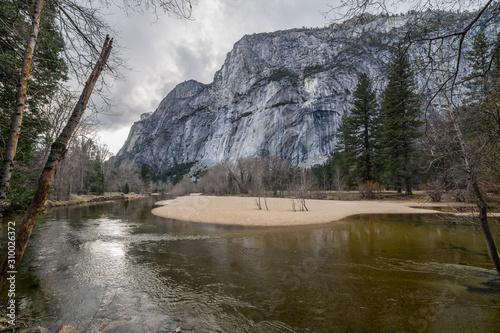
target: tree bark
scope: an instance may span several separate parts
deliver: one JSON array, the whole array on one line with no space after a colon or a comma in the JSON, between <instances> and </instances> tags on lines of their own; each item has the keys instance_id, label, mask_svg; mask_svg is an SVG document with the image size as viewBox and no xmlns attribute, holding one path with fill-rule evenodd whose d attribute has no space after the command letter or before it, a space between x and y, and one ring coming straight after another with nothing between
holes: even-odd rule
<instances>
[{"instance_id":1,"label":"tree bark","mask_svg":"<svg viewBox=\"0 0 500 333\"><path fill-rule=\"evenodd\" d=\"M21 129L27 97L27 90L33 55L37 40L44 0L37 0L35 4L35 8L33 16L31 31L25 52L22 68L17 87L15 111L13 116L2 167L0 175L0 221L1 221L10 183L11 175L14 168L14 159L16 154L18 141Z\"/></svg>"},{"instance_id":2,"label":"tree bark","mask_svg":"<svg viewBox=\"0 0 500 333\"><path fill-rule=\"evenodd\" d=\"M490 258L497 272L500 274L500 257L492 234L489 225L487 215L487 205L480 190L476 175L474 171L474 164L472 160L469 148L456 118L450 105L451 105L450 101L445 96L448 106L448 114L452 123L457 138L459 143L465 171L468 177L468 187L469 196L475 203L479 211L479 216L480 224L486 243Z\"/></svg>"},{"instance_id":3,"label":"tree bark","mask_svg":"<svg viewBox=\"0 0 500 333\"><path fill-rule=\"evenodd\" d=\"M46 200L56 171L60 160L62 160L66 151L67 144L80 120L85 109L93 89L108 59L112 46L113 40L107 36L105 41L99 58L91 74L88 79L80 97L65 127L57 139L52 145L46 164L39 180L35 195L17 233L15 244L15 266L10 265L7 256L0 267L0 295L5 288L7 281L7 276L9 271L15 271L15 269L22 258L38 216L44 205Z\"/></svg>"},{"instance_id":4,"label":"tree bark","mask_svg":"<svg viewBox=\"0 0 500 333\"><path fill-rule=\"evenodd\" d=\"M479 210L479 216L481 228L483 232L488 250L490 258L497 272L500 274L500 257L493 237L489 225L487 215L487 206L484 200L475 177L469 173L469 179L471 187L470 191L471 191L473 197Z\"/></svg>"}]
</instances>

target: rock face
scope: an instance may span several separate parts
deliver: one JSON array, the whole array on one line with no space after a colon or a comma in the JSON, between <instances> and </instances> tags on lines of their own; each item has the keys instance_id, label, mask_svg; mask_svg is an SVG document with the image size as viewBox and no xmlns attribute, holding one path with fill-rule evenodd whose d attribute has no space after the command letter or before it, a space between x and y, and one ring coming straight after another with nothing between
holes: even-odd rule
<instances>
[{"instance_id":1,"label":"rock face","mask_svg":"<svg viewBox=\"0 0 500 333\"><path fill-rule=\"evenodd\" d=\"M411 22L411 16L401 17L374 18L363 26L358 26L354 32L342 26L318 29L298 29L245 36L235 44L221 69L215 74L213 82L207 85L193 80L184 82L175 87L160 104L154 113L143 117L132 126L128 139L117 155L117 162L132 161L138 165L147 164L153 171L160 172L177 164L193 162L208 166L223 162L233 161L241 157L277 155L290 161L291 165L312 165L321 163L335 150L337 129L343 114L350 108L351 94L355 89L359 74L365 72L372 78L381 77L381 72L390 55L389 46L397 41Z\"/></svg>"}]
</instances>

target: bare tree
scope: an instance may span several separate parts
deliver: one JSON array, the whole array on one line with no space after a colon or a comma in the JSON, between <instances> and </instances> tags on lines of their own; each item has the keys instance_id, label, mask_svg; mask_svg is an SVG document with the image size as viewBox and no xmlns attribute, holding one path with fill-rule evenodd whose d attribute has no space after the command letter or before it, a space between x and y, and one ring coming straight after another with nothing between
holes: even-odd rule
<instances>
[{"instance_id":1,"label":"bare tree","mask_svg":"<svg viewBox=\"0 0 500 333\"><path fill-rule=\"evenodd\" d=\"M185 18L189 18L192 10L192 0L143 0L132 2L125 0L102 0L98 1L86 0L86 7L81 1L61 0L47 1L46 5L55 10L56 16L56 24L59 28L59 33L63 36L65 45L64 51L67 64L76 79L82 84L89 75L92 64L98 59L100 54L99 47L112 29L102 19L100 6L106 6L115 5L125 10L141 11L146 10L151 11L157 15L162 12L169 13ZM32 63L34 49L37 41L44 0L35 0L34 11L30 35L28 39L18 85L15 110L0 174L0 218L4 208L14 165L18 141L21 130L27 96L28 81ZM107 65L113 68L123 65L123 60L116 56ZM120 72L115 71L113 76L118 77ZM102 89L97 87L93 90L98 91Z\"/></svg>"},{"instance_id":2,"label":"bare tree","mask_svg":"<svg viewBox=\"0 0 500 333\"><path fill-rule=\"evenodd\" d=\"M169 193L174 196L183 196L188 195L195 192L195 184L191 181L189 176L185 175L182 180L175 185Z\"/></svg>"},{"instance_id":3,"label":"bare tree","mask_svg":"<svg viewBox=\"0 0 500 333\"><path fill-rule=\"evenodd\" d=\"M117 167L105 168L106 190L112 192L122 192L127 184L129 185L129 189L134 192L139 192L142 187L142 181L140 178L139 170L138 169L133 162L126 162L121 164Z\"/></svg>"},{"instance_id":4,"label":"bare tree","mask_svg":"<svg viewBox=\"0 0 500 333\"><path fill-rule=\"evenodd\" d=\"M347 187L345 183L345 180L339 167L335 168L333 172L334 174L332 182L333 182L333 188L336 189L338 198L341 201L343 197L343 193Z\"/></svg>"},{"instance_id":5,"label":"bare tree","mask_svg":"<svg viewBox=\"0 0 500 333\"><path fill-rule=\"evenodd\" d=\"M235 189L236 193L247 193L250 191L253 179L254 169L257 159L248 157L246 158L240 158L235 161L237 162L229 164L231 178L235 184Z\"/></svg>"},{"instance_id":6,"label":"bare tree","mask_svg":"<svg viewBox=\"0 0 500 333\"><path fill-rule=\"evenodd\" d=\"M204 176L199 180L198 185L198 190L203 193L208 194L223 195L229 192L230 190L229 180L230 176L230 172L228 167L221 164L219 164L208 170Z\"/></svg>"},{"instance_id":7,"label":"bare tree","mask_svg":"<svg viewBox=\"0 0 500 333\"><path fill-rule=\"evenodd\" d=\"M290 186L290 190L292 198L292 210L295 211L297 206L299 211L308 211L306 203L306 199L310 197L310 192L312 189L314 182L309 170L304 169L299 169L295 171L294 182Z\"/></svg>"},{"instance_id":8,"label":"bare tree","mask_svg":"<svg viewBox=\"0 0 500 333\"><path fill-rule=\"evenodd\" d=\"M265 210L269 210L267 199L267 193L266 188L264 182L264 160L258 158L253 159L252 176L252 181L250 191L251 194L256 197L256 204L258 209L262 211L262 200L264 203Z\"/></svg>"},{"instance_id":9,"label":"bare tree","mask_svg":"<svg viewBox=\"0 0 500 333\"><path fill-rule=\"evenodd\" d=\"M289 162L285 160L282 160L279 156L275 155L264 160L264 175L265 181L269 187L272 192L274 196L282 196L285 189L285 186L288 180L287 178L289 169Z\"/></svg>"},{"instance_id":10,"label":"bare tree","mask_svg":"<svg viewBox=\"0 0 500 333\"><path fill-rule=\"evenodd\" d=\"M485 238L489 254L496 270L500 275L500 257L492 234L488 222L488 206L479 185L480 169L480 162L474 152L475 148L471 147L471 143L464 134L459 118L459 109L451 104L450 100L444 95L446 102L446 110L454 132L455 136L460 148L458 152L461 156L461 162L464 173L465 171L467 182L467 191L472 202L474 202L479 212L479 222Z\"/></svg>"},{"instance_id":11,"label":"bare tree","mask_svg":"<svg viewBox=\"0 0 500 333\"><path fill-rule=\"evenodd\" d=\"M84 112L93 89L101 73L105 66L110 54L112 46L112 39L106 38L99 59L90 75L79 99L65 127L59 136L53 144L44 169L40 178L36 192L32 202L21 224L16 237L15 246L15 264L7 255L0 268L0 293L3 292L7 282L8 271L13 271L22 258L30 237L32 231L49 193L52 182L60 160L63 158L69 141Z\"/></svg>"}]
</instances>

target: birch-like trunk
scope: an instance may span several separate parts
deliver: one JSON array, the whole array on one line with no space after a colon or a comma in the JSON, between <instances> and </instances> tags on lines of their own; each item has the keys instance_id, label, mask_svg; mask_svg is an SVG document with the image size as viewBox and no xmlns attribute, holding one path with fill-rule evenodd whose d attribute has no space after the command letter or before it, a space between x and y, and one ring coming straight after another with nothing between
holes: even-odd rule
<instances>
[{"instance_id":1,"label":"birch-like trunk","mask_svg":"<svg viewBox=\"0 0 500 333\"><path fill-rule=\"evenodd\" d=\"M17 233L15 244L15 266L9 261L7 256L0 267L0 295L6 287L8 271L15 271L18 264L22 258L38 216L46 201L59 161L62 160L66 151L67 144L79 122L82 116L94 87L108 59L112 46L112 39L106 37L100 56L91 74L88 79L80 97L65 127L59 136L52 145L48 158L39 180L35 195Z\"/></svg>"},{"instance_id":2,"label":"birch-like trunk","mask_svg":"<svg viewBox=\"0 0 500 333\"><path fill-rule=\"evenodd\" d=\"M463 162L464 169L469 179L467 180L469 197L474 201L479 211L479 216L480 224L486 243L490 258L497 272L500 274L500 257L492 234L489 225L487 215L487 205L480 190L474 166L474 162L471 157L470 149L467 143L452 109L450 101L446 98L448 105L448 114L452 123L457 138L459 142Z\"/></svg>"},{"instance_id":3,"label":"birch-like trunk","mask_svg":"<svg viewBox=\"0 0 500 333\"><path fill-rule=\"evenodd\" d=\"M27 97L27 90L33 55L37 40L44 0L37 0L35 4L35 8L33 16L31 31L25 52L22 68L17 87L15 111L13 116L2 167L0 175L0 221L1 221L10 183L11 175L14 168L14 159L16 154L18 141L21 129Z\"/></svg>"}]
</instances>

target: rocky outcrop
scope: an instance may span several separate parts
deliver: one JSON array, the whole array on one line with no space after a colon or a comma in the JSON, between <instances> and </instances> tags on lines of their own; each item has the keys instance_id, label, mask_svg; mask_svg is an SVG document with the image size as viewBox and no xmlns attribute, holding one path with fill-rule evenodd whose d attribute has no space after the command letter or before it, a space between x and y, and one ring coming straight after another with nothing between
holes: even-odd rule
<instances>
[{"instance_id":1,"label":"rocky outcrop","mask_svg":"<svg viewBox=\"0 0 500 333\"><path fill-rule=\"evenodd\" d=\"M132 126L128 139L116 157L117 162L131 161L140 166L146 163L153 172L160 172L177 164L193 162L207 166L222 162L233 161L241 157L277 155L290 161L291 165L311 165L322 163L335 148L337 130L342 116L351 106L351 93L355 88L359 74L364 72L379 82L378 88L383 87L382 71L390 55L389 46L397 42L411 24L412 16L372 18L367 23L352 30L341 25L322 29L298 29L261 34L247 35L237 42L211 84L204 84L192 80L181 83L170 92L151 116L143 117Z\"/></svg>"}]
</instances>

